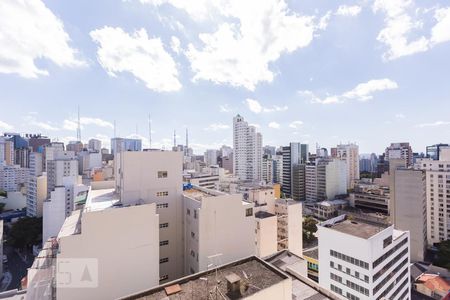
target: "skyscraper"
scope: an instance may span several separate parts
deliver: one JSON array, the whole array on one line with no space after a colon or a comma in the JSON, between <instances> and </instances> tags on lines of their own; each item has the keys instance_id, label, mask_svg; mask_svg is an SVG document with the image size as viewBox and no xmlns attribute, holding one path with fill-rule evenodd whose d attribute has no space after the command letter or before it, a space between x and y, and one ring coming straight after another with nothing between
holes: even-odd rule
<instances>
[{"instance_id":1,"label":"skyscraper","mask_svg":"<svg viewBox=\"0 0 450 300\"><path fill-rule=\"evenodd\" d=\"M410 167L413 163L413 152L411 147L409 143L391 143L391 145L385 149L385 159L388 161L392 159L402 159L406 161L406 165Z\"/></svg>"},{"instance_id":2,"label":"skyscraper","mask_svg":"<svg viewBox=\"0 0 450 300\"><path fill-rule=\"evenodd\" d=\"M289 143L291 145L282 147L283 163L282 189L284 194L289 197L293 197L294 189L300 190L304 190L304 181L293 180L294 174L294 169L297 173L297 167L301 164L305 164L308 160L308 144L293 143ZM293 200L304 200L300 194L299 198ZM295 176L297 179L303 176ZM302 187L298 187L299 184Z\"/></svg>"},{"instance_id":3,"label":"skyscraper","mask_svg":"<svg viewBox=\"0 0 450 300\"><path fill-rule=\"evenodd\" d=\"M233 146L234 150L233 161L233 172L240 180L259 181L262 179L262 135L256 131L256 127L248 124L239 114L233 118Z\"/></svg>"},{"instance_id":4,"label":"skyscraper","mask_svg":"<svg viewBox=\"0 0 450 300\"><path fill-rule=\"evenodd\" d=\"M355 180L359 180L360 176L359 161L359 147L355 144L350 143L348 144L343 144L337 145L335 152L336 157L345 161L346 161L348 170L347 175L347 185L348 189L354 188ZM332 147L332 157L334 152Z\"/></svg>"}]
</instances>

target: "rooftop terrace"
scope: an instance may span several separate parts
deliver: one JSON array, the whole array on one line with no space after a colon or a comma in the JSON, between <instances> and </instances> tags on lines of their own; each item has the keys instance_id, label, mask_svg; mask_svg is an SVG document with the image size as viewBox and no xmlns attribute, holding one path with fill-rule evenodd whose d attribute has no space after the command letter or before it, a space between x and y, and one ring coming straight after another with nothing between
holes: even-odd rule
<instances>
[{"instance_id":1,"label":"rooftop terrace","mask_svg":"<svg viewBox=\"0 0 450 300\"><path fill-rule=\"evenodd\" d=\"M268 288L290 277L256 257L250 257L239 261L219 267L216 273L215 269L191 275L155 288L123 298L124 299L140 299L144 300L171 299L206 299L215 298L217 293L217 299L234 299L248 297L256 293L261 290ZM227 287L227 281L231 279L238 279L238 276L245 288L241 289L242 294L237 297L229 293Z\"/></svg>"},{"instance_id":2,"label":"rooftop terrace","mask_svg":"<svg viewBox=\"0 0 450 300\"><path fill-rule=\"evenodd\" d=\"M184 196L200 201L204 198L210 197L214 197L219 196L226 195L228 194L219 191L200 187L193 185L193 187L185 190L183 192Z\"/></svg>"}]
</instances>

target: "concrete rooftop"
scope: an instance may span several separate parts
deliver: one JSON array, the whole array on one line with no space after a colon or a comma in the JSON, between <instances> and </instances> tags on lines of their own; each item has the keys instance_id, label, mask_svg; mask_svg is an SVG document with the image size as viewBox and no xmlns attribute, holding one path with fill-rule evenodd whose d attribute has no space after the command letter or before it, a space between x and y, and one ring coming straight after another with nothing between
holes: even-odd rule
<instances>
[{"instance_id":1,"label":"concrete rooftop","mask_svg":"<svg viewBox=\"0 0 450 300\"><path fill-rule=\"evenodd\" d=\"M340 232L362 238L367 239L371 237L385 229L386 227L381 225L369 223L359 220L348 220L348 219L334 224L329 227Z\"/></svg>"}]
</instances>

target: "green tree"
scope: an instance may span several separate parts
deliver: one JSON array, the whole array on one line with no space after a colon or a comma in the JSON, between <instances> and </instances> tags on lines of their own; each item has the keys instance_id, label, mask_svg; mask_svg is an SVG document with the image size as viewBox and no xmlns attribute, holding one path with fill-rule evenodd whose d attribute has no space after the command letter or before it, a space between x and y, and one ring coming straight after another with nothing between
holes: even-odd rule
<instances>
[{"instance_id":1,"label":"green tree","mask_svg":"<svg viewBox=\"0 0 450 300\"><path fill-rule=\"evenodd\" d=\"M436 245L437 250L437 258L434 262L435 265L446 268L446 269L450 270L450 240L445 240L447 241L443 241Z\"/></svg>"},{"instance_id":2,"label":"green tree","mask_svg":"<svg viewBox=\"0 0 450 300\"><path fill-rule=\"evenodd\" d=\"M7 239L8 244L15 248L20 249L25 249L30 248L34 245L41 244L42 242L42 218L36 218L26 217L20 219L12 225L12 226Z\"/></svg>"},{"instance_id":3,"label":"green tree","mask_svg":"<svg viewBox=\"0 0 450 300\"><path fill-rule=\"evenodd\" d=\"M307 216L309 217L305 217L303 221L303 240L305 241L309 241L315 239L314 233L317 231L317 225L316 227L317 222L314 218Z\"/></svg>"}]
</instances>

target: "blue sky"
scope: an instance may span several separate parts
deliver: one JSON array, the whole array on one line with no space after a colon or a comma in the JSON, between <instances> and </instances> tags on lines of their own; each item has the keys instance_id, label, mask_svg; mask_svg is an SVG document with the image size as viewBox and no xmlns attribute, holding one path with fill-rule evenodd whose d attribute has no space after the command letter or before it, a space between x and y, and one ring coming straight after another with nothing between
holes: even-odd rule
<instances>
[{"instance_id":1,"label":"blue sky","mask_svg":"<svg viewBox=\"0 0 450 300\"><path fill-rule=\"evenodd\" d=\"M449 141L450 125L450 5L447 1L379 0L370 1L196 0L59 1L53 0L2 0L0 6L0 131L39 132L66 142L76 137L74 121L79 104L83 123L82 139L98 138L106 142L113 134L112 123L116 120L118 136L142 135L145 147L148 143L147 117L150 112L153 126L152 147L171 147L174 128L179 136L179 143L184 142L185 127L189 128L191 145L197 153L226 144L232 145L232 117L239 112L250 123L258 126L263 135L263 143L278 146L293 141L307 142L313 148L317 142L323 147L331 147L340 142L357 142L361 153L380 152L391 142L410 141L414 151L424 151L426 145Z\"/></svg>"}]
</instances>

